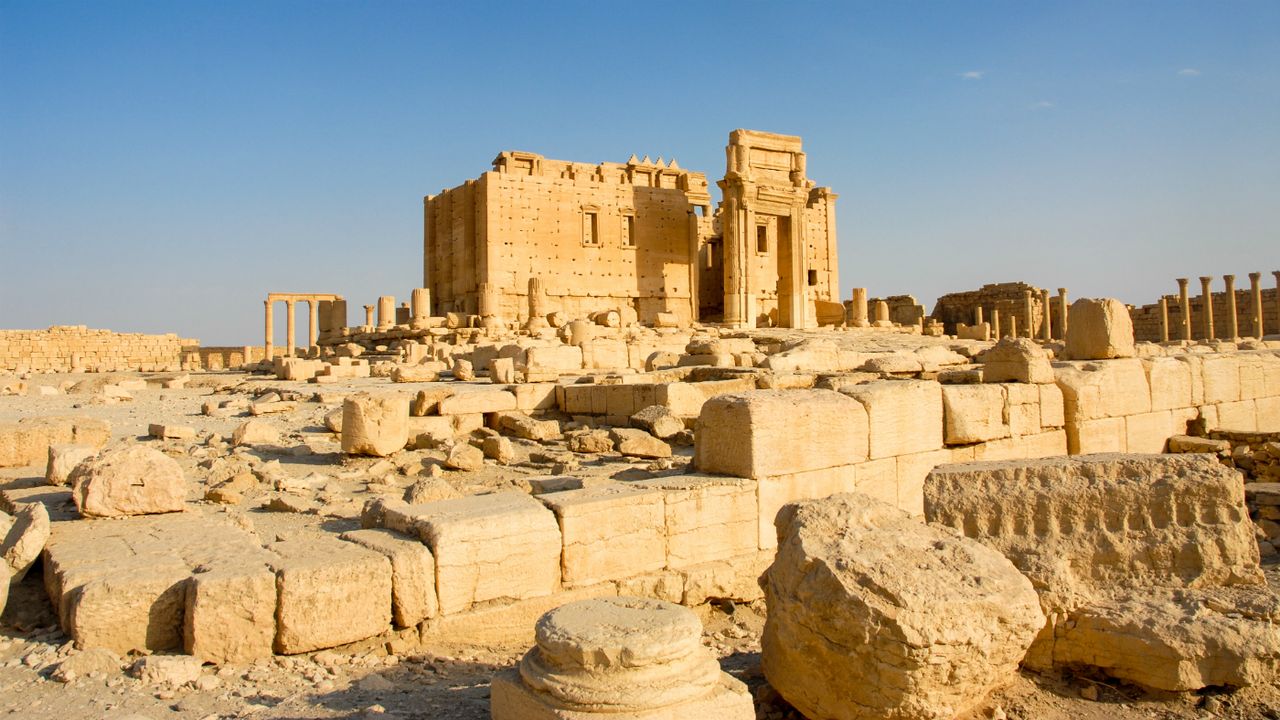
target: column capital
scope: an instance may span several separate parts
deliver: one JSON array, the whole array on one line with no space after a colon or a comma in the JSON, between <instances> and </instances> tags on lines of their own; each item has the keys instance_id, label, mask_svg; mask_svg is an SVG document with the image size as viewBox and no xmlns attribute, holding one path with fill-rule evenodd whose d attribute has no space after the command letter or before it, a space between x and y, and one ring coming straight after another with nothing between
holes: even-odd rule
<instances>
[{"instance_id":1,"label":"column capital","mask_svg":"<svg viewBox=\"0 0 1280 720\"><path fill-rule=\"evenodd\" d=\"M1187 286L1189 282L1189 278L1177 278L1176 281L1179 285L1183 287Z\"/></svg>"},{"instance_id":2,"label":"column capital","mask_svg":"<svg viewBox=\"0 0 1280 720\"><path fill-rule=\"evenodd\" d=\"M1224 281L1228 283L1233 283L1236 276L1232 274L1227 274L1223 276Z\"/></svg>"},{"instance_id":3,"label":"column capital","mask_svg":"<svg viewBox=\"0 0 1280 720\"><path fill-rule=\"evenodd\" d=\"M1252 283L1256 283L1260 281L1261 277L1261 272L1251 272L1247 274L1249 278Z\"/></svg>"},{"instance_id":4,"label":"column capital","mask_svg":"<svg viewBox=\"0 0 1280 720\"><path fill-rule=\"evenodd\" d=\"M1065 296L1067 293L1067 288L1064 287L1060 287L1056 290L1058 290L1058 294L1061 296Z\"/></svg>"},{"instance_id":5,"label":"column capital","mask_svg":"<svg viewBox=\"0 0 1280 720\"><path fill-rule=\"evenodd\" d=\"M1203 284L1207 285L1212 282L1213 278L1212 276L1200 276L1199 279Z\"/></svg>"}]
</instances>

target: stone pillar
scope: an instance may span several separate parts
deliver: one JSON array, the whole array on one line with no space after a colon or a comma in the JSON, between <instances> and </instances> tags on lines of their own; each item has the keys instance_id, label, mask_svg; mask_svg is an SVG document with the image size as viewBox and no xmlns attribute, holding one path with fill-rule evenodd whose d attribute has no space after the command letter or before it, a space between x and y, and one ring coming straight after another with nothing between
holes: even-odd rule
<instances>
[{"instance_id":1,"label":"stone pillar","mask_svg":"<svg viewBox=\"0 0 1280 720\"><path fill-rule=\"evenodd\" d=\"M891 325L888 306L886 301L878 300L875 304L875 324L879 327L887 327Z\"/></svg>"},{"instance_id":2,"label":"stone pillar","mask_svg":"<svg viewBox=\"0 0 1280 720\"><path fill-rule=\"evenodd\" d=\"M1223 275L1224 281L1226 287L1227 299L1229 341L1239 339L1238 326L1237 305L1234 285L1235 275Z\"/></svg>"},{"instance_id":3,"label":"stone pillar","mask_svg":"<svg viewBox=\"0 0 1280 720\"><path fill-rule=\"evenodd\" d=\"M867 294L867 288L853 288L852 292L850 324L854 327L866 327L870 325L868 317Z\"/></svg>"},{"instance_id":4,"label":"stone pillar","mask_svg":"<svg viewBox=\"0 0 1280 720\"><path fill-rule=\"evenodd\" d=\"M1026 336L1034 340L1034 319L1033 298L1031 290L1024 290L1024 316L1023 320L1026 326Z\"/></svg>"},{"instance_id":5,"label":"stone pillar","mask_svg":"<svg viewBox=\"0 0 1280 720\"><path fill-rule=\"evenodd\" d=\"M333 300L330 306L330 331L335 334L341 334L348 328L347 303L344 299Z\"/></svg>"},{"instance_id":6,"label":"stone pillar","mask_svg":"<svg viewBox=\"0 0 1280 720\"><path fill-rule=\"evenodd\" d=\"M1061 286L1058 290L1058 297L1060 322L1058 330L1059 338L1065 341L1067 335L1069 308L1067 288Z\"/></svg>"},{"instance_id":7,"label":"stone pillar","mask_svg":"<svg viewBox=\"0 0 1280 720\"><path fill-rule=\"evenodd\" d=\"M265 324L264 355L265 359L269 361L273 356L274 349L273 338L274 333L273 326L273 302L269 300L264 301L265 313ZM249 362L248 356L246 356L245 363Z\"/></svg>"},{"instance_id":8,"label":"stone pillar","mask_svg":"<svg viewBox=\"0 0 1280 720\"><path fill-rule=\"evenodd\" d=\"M367 330L371 330L374 326L374 315L375 305L366 305L363 306L365 313L365 321L364 325Z\"/></svg>"},{"instance_id":9,"label":"stone pillar","mask_svg":"<svg viewBox=\"0 0 1280 720\"><path fill-rule=\"evenodd\" d=\"M974 308L974 322L975 326L980 325L984 322L984 311L983 307L979 305Z\"/></svg>"},{"instance_id":10,"label":"stone pillar","mask_svg":"<svg viewBox=\"0 0 1280 720\"><path fill-rule=\"evenodd\" d=\"M1169 342L1170 335L1169 330L1168 305L1167 297L1161 296L1159 303L1160 307L1161 329L1161 341L1165 343Z\"/></svg>"},{"instance_id":11,"label":"stone pillar","mask_svg":"<svg viewBox=\"0 0 1280 720\"><path fill-rule=\"evenodd\" d=\"M308 334L308 348L317 347L319 305L315 299L307 301L309 309Z\"/></svg>"},{"instance_id":12,"label":"stone pillar","mask_svg":"<svg viewBox=\"0 0 1280 720\"><path fill-rule=\"evenodd\" d=\"M1190 341L1192 336L1191 325L1191 313L1188 289L1188 279L1184 278L1178 278L1177 282L1179 286L1179 301L1181 317L1181 339L1185 341Z\"/></svg>"},{"instance_id":13,"label":"stone pillar","mask_svg":"<svg viewBox=\"0 0 1280 720\"><path fill-rule=\"evenodd\" d=\"M1260 282L1261 278L1261 273L1257 272L1253 272L1248 275L1250 280L1251 312L1251 329L1253 337L1260 339L1264 336L1263 323L1263 318L1262 299Z\"/></svg>"},{"instance_id":14,"label":"stone pillar","mask_svg":"<svg viewBox=\"0 0 1280 720\"><path fill-rule=\"evenodd\" d=\"M379 296L377 304L377 328L379 331L390 330L395 324L395 311L396 309L394 296Z\"/></svg>"},{"instance_id":15,"label":"stone pillar","mask_svg":"<svg viewBox=\"0 0 1280 720\"><path fill-rule=\"evenodd\" d=\"M1211 340L1215 338L1211 288L1212 276L1201 276L1200 279L1202 286L1203 310L1203 329L1206 340Z\"/></svg>"},{"instance_id":16,"label":"stone pillar","mask_svg":"<svg viewBox=\"0 0 1280 720\"><path fill-rule=\"evenodd\" d=\"M1001 330L1000 323L1000 316L998 308L993 308L991 315L991 337L996 340L1000 340L1000 334Z\"/></svg>"},{"instance_id":17,"label":"stone pillar","mask_svg":"<svg viewBox=\"0 0 1280 720\"><path fill-rule=\"evenodd\" d=\"M541 277L529 277L527 290L528 296L528 310L530 318L544 318L548 314L548 310L546 306L546 296Z\"/></svg>"},{"instance_id":18,"label":"stone pillar","mask_svg":"<svg viewBox=\"0 0 1280 720\"><path fill-rule=\"evenodd\" d=\"M1009 328L1008 337L1014 338L1018 337L1017 319L1017 315L1011 315L1009 319Z\"/></svg>"},{"instance_id":19,"label":"stone pillar","mask_svg":"<svg viewBox=\"0 0 1280 720\"><path fill-rule=\"evenodd\" d=\"M1278 321L1280 319L1280 270L1272 271L1276 282L1276 289L1275 302Z\"/></svg>"},{"instance_id":20,"label":"stone pillar","mask_svg":"<svg viewBox=\"0 0 1280 720\"><path fill-rule=\"evenodd\" d=\"M287 300L286 305L287 308L286 337L287 344L286 355L292 358L295 354L296 337L295 332L295 300Z\"/></svg>"},{"instance_id":21,"label":"stone pillar","mask_svg":"<svg viewBox=\"0 0 1280 720\"><path fill-rule=\"evenodd\" d=\"M1041 296L1043 307L1043 325L1041 329L1041 338L1044 342L1048 342L1052 340L1052 332L1051 309L1050 294L1048 289L1044 289Z\"/></svg>"},{"instance_id":22,"label":"stone pillar","mask_svg":"<svg viewBox=\"0 0 1280 720\"><path fill-rule=\"evenodd\" d=\"M430 291L426 288L414 288L411 293L411 323L415 325L421 324L431 315L430 300Z\"/></svg>"}]
</instances>

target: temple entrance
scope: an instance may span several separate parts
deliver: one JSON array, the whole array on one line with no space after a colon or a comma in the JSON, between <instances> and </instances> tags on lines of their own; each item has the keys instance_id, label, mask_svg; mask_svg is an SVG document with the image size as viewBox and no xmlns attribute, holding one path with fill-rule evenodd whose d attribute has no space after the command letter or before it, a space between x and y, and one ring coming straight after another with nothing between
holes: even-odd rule
<instances>
[{"instance_id":1,"label":"temple entrance","mask_svg":"<svg viewBox=\"0 0 1280 720\"><path fill-rule=\"evenodd\" d=\"M793 297L796 292L804 292L804 287L796 288L793 279L793 270L794 252L791 229L791 218L779 215L776 219L777 237L776 267L777 283L777 325L781 327L802 327L796 322L803 322L803 317L799 318L794 317Z\"/></svg>"}]
</instances>

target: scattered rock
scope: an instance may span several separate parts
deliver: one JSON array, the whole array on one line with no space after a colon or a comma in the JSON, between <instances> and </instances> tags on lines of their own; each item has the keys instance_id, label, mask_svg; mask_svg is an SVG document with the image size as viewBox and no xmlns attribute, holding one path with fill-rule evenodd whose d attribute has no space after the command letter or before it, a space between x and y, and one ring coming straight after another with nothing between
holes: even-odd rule
<instances>
[{"instance_id":1,"label":"scattered rock","mask_svg":"<svg viewBox=\"0 0 1280 720\"><path fill-rule=\"evenodd\" d=\"M173 459L156 450L138 445L107 450L79 464L70 475L73 501L81 514L88 517L106 517L160 513L179 512L185 509L187 486L181 466Z\"/></svg>"},{"instance_id":2,"label":"scattered rock","mask_svg":"<svg viewBox=\"0 0 1280 720\"><path fill-rule=\"evenodd\" d=\"M445 466L452 469L464 471L476 471L483 468L485 455L481 450L474 447L469 444L460 442L453 445L444 462Z\"/></svg>"},{"instance_id":3,"label":"scattered rock","mask_svg":"<svg viewBox=\"0 0 1280 720\"><path fill-rule=\"evenodd\" d=\"M381 394L358 393L345 399L343 406L342 439L342 449L344 453L380 456L387 456L404 449L409 438L409 402L406 396L391 393Z\"/></svg>"},{"instance_id":4,"label":"scattered rock","mask_svg":"<svg viewBox=\"0 0 1280 720\"><path fill-rule=\"evenodd\" d=\"M67 485L69 476L73 469L82 461L98 452L93 446L68 444L49 445L45 479L47 484L57 486Z\"/></svg>"},{"instance_id":5,"label":"scattered rock","mask_svg":"<svg viewBox=\"0 0 1280 720\"><path fill-rule=\"evenodd\" d=\"M150 655L137 660L130 669L130 675L149 685L160 685L175 688L196 680L201 675L203 662L198 658L185 655Z\"/></svg>"},{"instance_id":6,"label":"scattered rock","mask_svg":"<svg viewBox=\"0 0 1280 720\"><path fill-rule=\"evenodd\" d=\"M232 434L232 446L253 445L271 445L280 443L280 434L276 427L266 421L251 419L239 425Z\"/></svg>"},{"instance_id":7,"label":"scattered rock","mask_svg":"<svg viewBox=\"0 0 1280 720\"><path fill-rule=\"evenodd\" d=\"M672 413L665 405L654 405L646 407L630 417L632 424L649 432L656 437L664 439L669 438L684 430L685 426L683 421Z\"/></svg>"},{"instance_id":8,"label":"scattered rock","mask_svg":"<svg viewBox=\"0 0 1280 720\"><path fill-rule=\"evenodd\" d=\"M642 430L629 428L614 428L609 432L610 438L614 441L617 451L627 456L650 458L661 458L670 457L672 453L671 446L647 432Z\"/></svg>"},{"instance_id":9,"label":"scattered rock","mask_svg":"<svg viewBox=\"0 0 1280 720\"><path fill-rule=\"evenodd\" d=\"M43 503L35 502L22 504L13 517L14 521L0 542L0 553L7 567L12 583L20 582L43 550L51 532L50 518Z\"/></svg>"},{"instance_id":10,"label":"scattered rock","mask_svg":"<svg viewBox=\"0 0 1280 720\"><path fill-rule=\"evenodd\" d=\"M425 477L414 482L410 487L406 489L403 498L406 503L414 505L461 497L461 493L442 478L430 477Z\"/></svg>"}]
</instances>

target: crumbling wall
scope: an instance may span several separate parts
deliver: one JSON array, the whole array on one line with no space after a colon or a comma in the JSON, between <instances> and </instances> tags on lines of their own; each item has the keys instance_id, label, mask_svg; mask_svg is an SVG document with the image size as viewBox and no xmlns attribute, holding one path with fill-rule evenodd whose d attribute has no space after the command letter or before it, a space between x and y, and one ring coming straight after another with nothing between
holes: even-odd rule
<instances>
[{"instance_id":1,"label":"crumbling wall","mask_svg":"<svg viewBox=\"0 0 1280 720\"><path fill-rule=\"evenodd\" d=\"M938 298L931 316L943 323L947 333L955 334L957 322L969 325L975 324L975 308L982 307L984 311L984 320L991 323L993 310L998 310L1002 335L1007 335L1011 318L1016 317L1019 335L1026 336L1025 309L1025 291L1031 291L1034 336L1038 338L1043 316L1042 289L1023 282L987 284L976 290L945 294ZM1051 322L1054 328L1061 328L1061 322L1057 308L1053 306Z\"/></svg>"},{"instance_id":2,"label":"crumbling wall","mask_svg":"<svg viewBox=\"0 0 1280 720\"><path fill-rule=\"evenodd\" d=\"M53 326L45 330L0 330L0 371L67 372L74 370L107 371L135 370L140 371L176 371L182 367L183 353L199 346L199 340L181 338L175 334L151 335L136 333L119 333L101 329L89 329L84 326Z\"/></svg>"}]
</instances>

